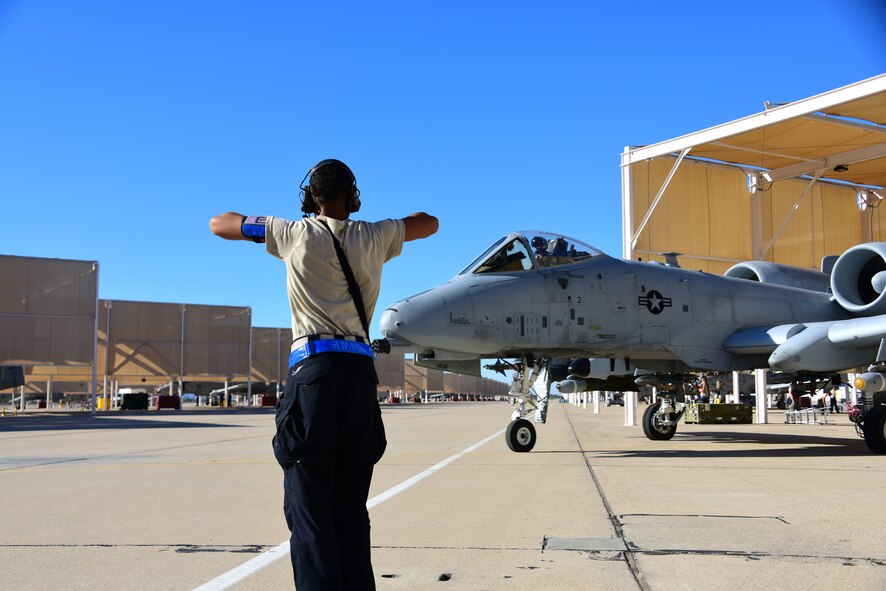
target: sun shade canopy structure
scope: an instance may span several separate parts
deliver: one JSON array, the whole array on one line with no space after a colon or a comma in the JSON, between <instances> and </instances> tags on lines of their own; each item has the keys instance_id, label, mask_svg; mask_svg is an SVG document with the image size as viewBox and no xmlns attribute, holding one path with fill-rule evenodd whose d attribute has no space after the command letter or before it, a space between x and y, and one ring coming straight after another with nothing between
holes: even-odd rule
<instances>
[{"instance_id":1,"label":"sun shade canopy structure","mask_svg":"<svg viewBox=\"0 0 886 591\"><path fill-rule=\"evenodd\" d=\"M880 215L876 209L886 194L886 74L784 105L767 103L763 112L649 146L626 148L622 155L623 195L623 256L657 258L660 252L677 250L707 271L721 272L738 260L759 259L816 268L824 255L835 254L856 243L880 239Z\"/></svg>"}]
</instances>

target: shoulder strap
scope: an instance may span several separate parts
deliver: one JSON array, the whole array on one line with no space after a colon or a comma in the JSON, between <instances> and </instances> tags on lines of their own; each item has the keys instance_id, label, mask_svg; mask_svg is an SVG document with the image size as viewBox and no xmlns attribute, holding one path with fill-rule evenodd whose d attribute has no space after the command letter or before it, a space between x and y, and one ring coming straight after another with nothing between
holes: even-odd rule
<instances>
[{"instance_id":1,"label":"shoulder strap","mask_svg":"<svg viewBox=\"0 0 886 591\"><path fill-rule=\"evenodd\" d=\"M325 220L317 219L327 230L332 238L335 249L337 255L348 285L349 292L354 302L363 328L368 341L369 337L369 329L365 309L360 291L351 267L339 241L335 236Z\"/></svg>"}]
</instances>

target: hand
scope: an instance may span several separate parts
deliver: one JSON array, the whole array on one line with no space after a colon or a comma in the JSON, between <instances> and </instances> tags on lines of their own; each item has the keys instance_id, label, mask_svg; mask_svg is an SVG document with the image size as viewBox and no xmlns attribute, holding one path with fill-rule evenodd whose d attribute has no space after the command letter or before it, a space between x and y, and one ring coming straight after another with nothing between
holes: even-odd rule
<instances>
[{"instance_id":1,"label":"hand","mask_svg":"<svg viewBox=\"0 0 886 591\"><path fill-rule=\"evenodd\" d=\"M233 212L228 212L212 218L209 223L210 231L215 235L228 240L249 240L241 234L241 226L245 217L241 214Z\"/></svg>"}]
</instances>

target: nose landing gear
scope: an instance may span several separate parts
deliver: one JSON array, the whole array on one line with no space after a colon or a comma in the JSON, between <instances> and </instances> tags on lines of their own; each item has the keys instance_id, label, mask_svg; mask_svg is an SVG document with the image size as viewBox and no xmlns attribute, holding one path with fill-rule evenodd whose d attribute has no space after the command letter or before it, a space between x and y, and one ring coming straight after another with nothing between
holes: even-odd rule
<instances>
[{"instance_id":1,"label":"nose landing gear","mask_svg":"<svg viewBox=\"0 0 886 591\"><path fill-rule=\"evenodd\" d=\"M509 424L506 430L506 439L508 447L514 452L523 453L530 451L534 446L536 442L536 431L533 425L530 421L521 418L513 421Z\"/></svg>"},{"instance_id":2,"label":"nose landing gear","mask_svg":"<svg viewBox=\"0 0 886 591\"><path fill-rule=\"evenodd\" d=\"M538 379L542 370L547 368L549 359L543 358L535 360L529 357L523 357L520 371L515 373L509 394L515 401L517 406L512 415L512 421L508 426L505 434L508 447L514 452L523 453L529 452L535 445L537 438L535 427L532 423L524 418L527 413L527 404L536 408L535 418L536 422L544 423L546 419L549 388L549 371L544 377L544 385L533 392L532 386Z\"/></svg>"}]
</instances>

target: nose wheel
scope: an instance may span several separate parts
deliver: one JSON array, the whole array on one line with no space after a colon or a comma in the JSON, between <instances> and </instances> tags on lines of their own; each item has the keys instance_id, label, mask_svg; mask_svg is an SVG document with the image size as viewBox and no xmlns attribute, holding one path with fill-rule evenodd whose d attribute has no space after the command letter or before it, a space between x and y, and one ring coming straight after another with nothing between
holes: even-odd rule
<instances>
[{"instance_id":1,"label":"nose wheel","mask_svg":"<svg viewBox=\"0 0 886 591\"><path fill-rule=\"evenodd\" d=\"M508 447L515 452L522 453L529 452L534 446L536 442L536 431L534 425L529 421L525 419L518 419L511 422L508 426L505 434Z\"/></svg>"}]
</instances>

